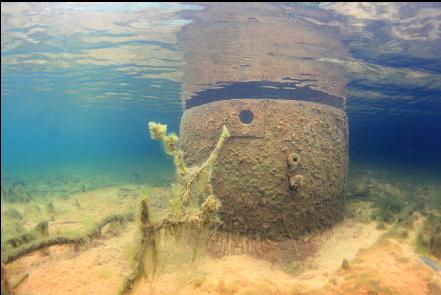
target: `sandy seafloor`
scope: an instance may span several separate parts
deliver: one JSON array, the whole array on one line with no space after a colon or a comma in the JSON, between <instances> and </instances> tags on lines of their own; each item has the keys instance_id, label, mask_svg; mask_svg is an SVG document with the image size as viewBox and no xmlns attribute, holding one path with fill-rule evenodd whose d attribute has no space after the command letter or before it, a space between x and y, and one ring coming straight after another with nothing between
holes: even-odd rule
<instances>
[{"instance_id":1,"label":"sandy seafloor","mask_svg":"<svg viewBox=\"0 0 441 295\"><path fill-rule=\"evenodd\" d=\"M374 192L396 195L416 193L415 199L425 194L439 200L441 189L438 176L429 177L423 173L406 173L398 169L353 165L350 170L345 215L345 219L330 229L323 232L307 235L296 241L272 242L257 242L218 232L212 233L199 251L195 262L191 262L192 245L162 235L159 245L159 262L157 274L138 280L129 294L441 294L440 260L417 246L417 237L429 212L440 213L434 208L417 209L405 224L398 222L384 223L371 218L374 211L372 195L363 196L364 186L375 187ZM73 172L35 177L11 178L2 180L2 188L17 187L33 198L28 202L8 202L2 197L1 211L2 233L2 257L12 249L6 240L15 234L30 231L42 220L49 220L49 236L83 234L108 215L138 211L140 199L148 195L154 217L167 210L173 171L151 167L125 177L112 176L105 173L87 175ZM107 225L99 235L79 247L64 245L36 251L5 265L2 274L2 284L5 277L13 288L13 294L118 294L125 278L132 270L130 255L136 240L137 222L124 222ZM49 202L54 206L55 213L47 209ZM11 214L11 208L20 214Z\"/></svg>"},{"instance_id":2,"label":"sandy seafloor","mask_svg":"<svg viewBox=\"0 0 441 295\"><path fill-rule=\"evenodd\" d=\"M242 87L253 85L250 95L282 97L286 94L298 99L286 86L304 87L347 98L346 110L349 124L350 169L343 221L330 229L279 243L250 241L245 238L214 232L207 236L193 263L194 246L184 240L175 241L173 237L159 236L158 272L136 282L130 294L441 294L441 218L440 127L440 5L435 3L346 3L294 5L287 3L221 4L187 5L168 3L115 4L43 3L8 3L2 2L2 100L1 233L2 261L17 249L46 238L83 236L108 216L123 213L138 214L141 200L148 196L152 218L160 219L168 209L174 175L171 159L160 153L160 145L147 140L146 119L164 123L177 133L184 99L192 97L236 98ZM81 246L59 245L35 251L2 266L2 288L9 284L10 294L118 294L126 277L133 272L133 254L139 241L137 219L107 225ZM375 165L356 162L354 154L368 162L372 153L384 157ZM384 165L394 159L404 159L408 164ZM439 167L436 173L421 166L427 163ZM35 228L46 221L47 232ZM275 85L284 89L269 91Z\"/></svg>"}]
</instances>

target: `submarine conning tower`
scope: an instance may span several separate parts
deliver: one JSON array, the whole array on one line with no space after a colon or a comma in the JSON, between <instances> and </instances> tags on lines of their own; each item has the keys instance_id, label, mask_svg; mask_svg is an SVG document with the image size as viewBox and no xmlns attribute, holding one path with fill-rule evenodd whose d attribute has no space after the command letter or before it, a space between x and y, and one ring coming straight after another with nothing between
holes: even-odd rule
<instances>
[{"instance_id":1,"label":"submarine conning tower","mask_svg":"<svg viewBox=\"0 0 441 295\"><path fill-rule=\"evenodd\" d=\"M222 230L246 235L253 238L279 240L299 237L309 232L328 227L340 219L348 164L348 129L343 90L346 82L340 64L332 61L341 60L347 53L345 48L331 32L323 32L314 24L298 16L310 13L308 9L287 4L255 3L250 6L228 3L204 4L204 10L191 13L192 23L185 26L179 37L185 60L182 97L184 108L180 129L181 146L187 165L200 165L214 148L221 133L223 125L227 126L231 134L220 151L212 175L212 184L215 194L221 201L220 217Z\"/></svg>"}]
</instances>

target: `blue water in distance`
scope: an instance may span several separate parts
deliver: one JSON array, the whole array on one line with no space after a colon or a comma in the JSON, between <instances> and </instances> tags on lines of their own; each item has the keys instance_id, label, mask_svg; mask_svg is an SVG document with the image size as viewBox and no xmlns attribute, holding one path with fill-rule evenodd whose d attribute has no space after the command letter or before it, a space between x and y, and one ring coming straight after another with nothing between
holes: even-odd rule
<instances>
[{"instance_id":1,"label":"blue water in distance","mask_svg":"<svg viewBox=\"0 0 441 295\"><path fill-rule=\"evenodd\" d=\"M113 4L88 5L58 4L37 4L16 10L14 4L2 4L1 125L1 165L2 179L59 170L72 166L75 171L97 170L101 173L114 172L130 174L140 169L155 168L173 171L172 161L162 150L161 145L151 140L147 130L147 121L157 121L168 125L170 130L178 133L182 113L180 72L183 61L175 35L189 21L178 17L176 11L199 8L177 4L128 5L125 10ZM426 83L402 84L391 74L391 81L376 82L371 76L360 72L348 83L347 107L350 129L350 161L389 163L413 169L427 169L441 172L441 94L437 76L441 71L438 54L416 58L406 54L382 55L366 50L367 39L348 38L352 55L358 62L400 70L419 71L427 76ZM382 40L373 40L371 51ZM439 39L429 43L435 47L439 46ZM380 99L372 99L368 93L375 93ZM356 48L354 40L363 44ZM71 14L72 18L59 18ZM369 25L367 29L378 28Z\"/></svg>"},{"instance_id":2,"label":"blue water in distance","mask_svg":"<svg viewBox=\"0 0 441 295\"><path fill-rule=\"evenodd\" d=\"M55 73L42 72L32 73L23 72L2 76L2 84L15 91L11 94L2 96L1 105L1 134L2 176L14 175L37 169L47 170L59 167L100 167L107 169L115 169L122 163L148 163L167 160L158 144L150 140L147 128L148 120L160 121L168 125L170 131L178 132L181 113L179 102L180 84L172 81L154 79L154 85L159 85L163 88L151 88L149 81L136 79L107 67L103 68L77 69ZM134 96L146 93L153 95L162 95L162 89L166 89L167 96L177 101L178 107L162 110L156 106L156 102L145 99L122 101L110 98L103 102L95 102L79 101L79 97L66 94L66 89L74 89L80 85L96 80L108 80L110 84L126 84ZM104 89L90 89L86 88L80 92L81 98L101 92L122 91L108 86ZM45 84L53 84L53 88L43 92L34 90L39 87L41 79L45 79ZM169 160L166 165L170 166Z\"/></svg>"}]
</instances>

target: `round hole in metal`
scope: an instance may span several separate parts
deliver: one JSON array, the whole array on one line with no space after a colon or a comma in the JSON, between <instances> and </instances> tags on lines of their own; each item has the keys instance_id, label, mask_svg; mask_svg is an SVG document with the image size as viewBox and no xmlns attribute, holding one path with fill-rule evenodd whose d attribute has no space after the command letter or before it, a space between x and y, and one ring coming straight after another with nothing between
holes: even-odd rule
<instances>
[{"instance_id":1,"label":"round hole in metal","mask_svg":"<svg viewBox=\"0 0 441 295\"><path fill-rule=\"evenodd\" d=\"M254 115L252 111L248 110L242 110L239 115L240 119L240 121L244 124L249 124L253 121Z\"/></svg>"}]
</instances>

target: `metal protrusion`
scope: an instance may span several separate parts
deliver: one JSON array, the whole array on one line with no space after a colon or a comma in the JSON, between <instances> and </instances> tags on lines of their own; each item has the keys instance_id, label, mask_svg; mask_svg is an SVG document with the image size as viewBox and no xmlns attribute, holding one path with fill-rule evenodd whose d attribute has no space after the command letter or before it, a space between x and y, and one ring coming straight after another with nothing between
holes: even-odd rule
<instances>
[{"instance_id":1,"label":"metal protrusion","mask_svg":"<svg viewBox=\"0 0 441 295\"><path fill-rule=\"evenodd\" d=\"M302 185L303 181L303 176L301 175L292 175L294 176L289 176L289 184L291 189L295 189L295 190L299 189Z\"/></svg>"},{"instance_id":2,"label":"metal protrusion","mask_svg":"<svg viewBox=\"0 0 441 295\"><path fill-rule=\"evenodd\" d=\"M288 154L288 159L287 159L289 167L295 169L297 167L300 160L300 155L294 152Z\"/></svg>"}]
</instances>

